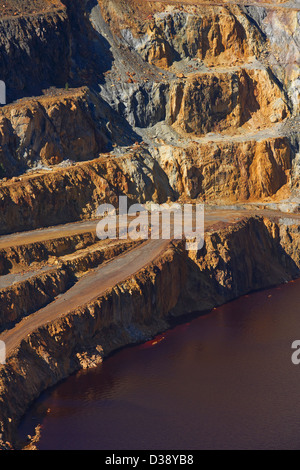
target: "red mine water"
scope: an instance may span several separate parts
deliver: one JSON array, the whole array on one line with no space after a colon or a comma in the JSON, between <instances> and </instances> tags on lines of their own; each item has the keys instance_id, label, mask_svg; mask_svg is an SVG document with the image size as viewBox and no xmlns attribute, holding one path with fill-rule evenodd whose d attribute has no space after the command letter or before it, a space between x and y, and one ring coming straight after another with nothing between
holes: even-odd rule
<instances>
[{"instance_id":1,"label":"red mine water","mask_svg":"<svg viewBox=\"0 0 300 470\"><path fill-rule=\"evenodd\" d=\"M20 436L32 434L37 423L42 425L39 449L103 449L107 450L138 449L154 450L231 449L300 449L300 367L292 363L292 343L300 338L300 280L277 288L243 297L194 320L176 327L147 344L124 349L109 358L98 368L78 373L42 395L26 416L20 427Z\"/></svg>"}]
</instances>

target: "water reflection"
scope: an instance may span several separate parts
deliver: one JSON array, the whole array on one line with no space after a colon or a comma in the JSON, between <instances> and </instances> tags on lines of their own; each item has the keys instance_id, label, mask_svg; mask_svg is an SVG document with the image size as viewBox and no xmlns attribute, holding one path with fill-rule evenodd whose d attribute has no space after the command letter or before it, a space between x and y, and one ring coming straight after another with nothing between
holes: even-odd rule
<instances>
[{"instance_id":1,"label":"water reflection","mask_svg":"<svg viewBox=\"0 0 300 470\"><path fill-rule=\"evenodd\" d=\"M42 396L26 416L19 431L22 435L32 433L32 428L39 422L43 424L39 449L187 449L297 449L300 444L300 427L298 417L300 413L300 368L291 363L291 343L300 337L300 280L274 289L246 296L176 328L148 343L121 351L109 358L98 368L76 374Z\"/></svg>"}]
</instances>

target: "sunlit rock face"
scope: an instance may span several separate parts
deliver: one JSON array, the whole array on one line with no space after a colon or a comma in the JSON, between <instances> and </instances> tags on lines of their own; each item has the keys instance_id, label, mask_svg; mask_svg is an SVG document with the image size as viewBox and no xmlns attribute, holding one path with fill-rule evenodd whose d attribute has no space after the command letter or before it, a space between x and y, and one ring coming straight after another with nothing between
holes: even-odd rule
<instances>
[{"instance_id":1,"label":"sunlit rock face","mask_svg":"<svg viewBox=\"0 0 300 470\"><path fill-rule=\"evenodd\" d=\"M300 277L299 223L293 221L300 209L299 95L300 6L297 0L264 2L191 0L182 1L105 0L4 0L0 7L0 80L5 81L7 104L0 107L0 234L8 237L0 249L0 328L34 318L47 306L58 308L57 300L89 272L94 276L101 263L114 262L120 272L118 255L124 260L133 246L130 242L100 246L94 228L87 231L101 203L118 204L120 194L128 196L129 203L204 202L216 219L206 231L204 248L201 252L187 252L181 240L167 244L142 268L100 294L93 291L88 301L82 301L86 286L77 295L75 308L46 323L42 311L42 326L24 337L11 353L6 365L0 365L0 449L14 446L18 420L40 392L78 369L96 366L108 354L123 346L147 339L170 326L170 318L195 311L205 311L246 293ZM140 245L133 254L139 256Z\"/></svg>"},{"instance_id":2,"label":"sunlit rock face","mask_svg":"<svg viewBox=\"0 0 300 470\"><path fill-rule=\"evenodd\" d=\"M257 24L266 36L269 42L269 62L272 69L286 89L293 104L295 112L299 112L300 94L300 70L300 11L286 8L276 9L277 8L269 9L253 6L247 6L246 9L248 14ZM299 9L299 2L294 2ZM278 2L282 4L287 2Z\"/></svg>"},{"instance_id":3,"label":"sunlit rock face","mask_svg":"<svg viewBox=\"0 0 300 470\"><path fill-rule=\"evenodd\" d=\"M114 157L129 155L128 166L132 166L131 156L135 153L134 146L144 140L131 173L136 197L177 197L180 191L177 181L185 187L183 196L210 199L219 198L221 192L224 200L263 200L268 197L287 198L298 190L299 178L299 124L296 120L299 108L299 10L290 2L277 2L270 6L206 2L184 2L180 4L114 0L95 2L78 1L21 3L11 0L3 11L0 23L0 43L5 59L0 67L1 77L7 82L8 100L23 96L19 103L13 102L0 110L0 177L8 179L34 169L53 169L52 181L60 177L54 170L60 166L93 159L113 151ZM135 176L140 172L142 160L150 162L149 181L156 181L156 190L145 189L145 177ZM193 147L190 168L185 165L184 178L182 173L183 147L189 155ZM172 148L170 161L166 163L166 152L163 148ZM93 213L82 206L75 213Z\"/></svg>"}]
</instances>

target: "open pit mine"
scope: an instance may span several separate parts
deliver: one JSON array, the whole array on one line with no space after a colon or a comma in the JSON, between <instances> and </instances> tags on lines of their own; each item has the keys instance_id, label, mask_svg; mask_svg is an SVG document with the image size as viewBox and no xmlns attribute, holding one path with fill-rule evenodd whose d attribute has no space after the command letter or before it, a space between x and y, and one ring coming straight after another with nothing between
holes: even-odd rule
<instances>
[{"instance_id":1,"label":"open pit mine","mask_svg":"<svg viewBox=\"0 0 300 470\"><path fill-rule=\"evenodd\" d=\"M0 107L0 338L6 349L6 359L0 366L0 449L22 449L17 432L20 420L41 393L77 371L98 366L113 352L125 346L148 341L191 312L206 312L243 295L300 278L300 67L300 0L211 0L26 0L2 0L0 7L0 79L6 86L6 104ZM129 204L205 204L205 245L198 251L188 251L183 240L164 240L99 239L96 234L97 210L100 204L118 204L119 196L127 196Z\"/></svg>"}]
</instances>

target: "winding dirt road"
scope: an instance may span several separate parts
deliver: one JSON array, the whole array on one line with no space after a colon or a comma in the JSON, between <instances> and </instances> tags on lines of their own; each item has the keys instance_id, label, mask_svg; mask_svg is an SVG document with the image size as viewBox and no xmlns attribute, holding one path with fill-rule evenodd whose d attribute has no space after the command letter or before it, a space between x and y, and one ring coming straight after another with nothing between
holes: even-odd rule
<instances>
[{"instance_id":1,"label":"winding dirt road","mask_svg":"<svg viewBox=\"0 0 300 470\"><path fill-rule=\"evenodd\" d=\"M30 316L24 318L11 329L3 332L0 336L0 340L5 341L7 357L17 347L21 340L38 328L48 322L50 322L87 303L98 297L108 289L119 283L143 268L155 259L167 246L171 242L164 240L153 240L145 243L130 251L125 254L121 255L93 270L83 277L71 288L54 301Z\"/></svg>"},{"instance_id":2,"label":"winding dirt road","mask_svg":"<svg viewBox=\"0 0 300 470\"><path fill-rule=\"evenodd\" d=\"M69 312L94 300L110 288L125 280L155 260L167 247L170 242L169 240L148 240L127 252L116 257L92 270L87 274L80 278L76 284L45 307L26 317L9 329L0 334L0 340L5 342L8 357L24 338L39 327L60 317L65 315ZM0 237L0 248L4 248L12 245L29 243L84 232L95 230L95 220L91 220L62 226L54 227ZM300 221L300 216L294 214L288 215L273 211L233 210L214 210L205 214L205 229L217 228L221 225L234 223L255 214L268 216L287 217Z\"/></svg>"}]
</instances>

